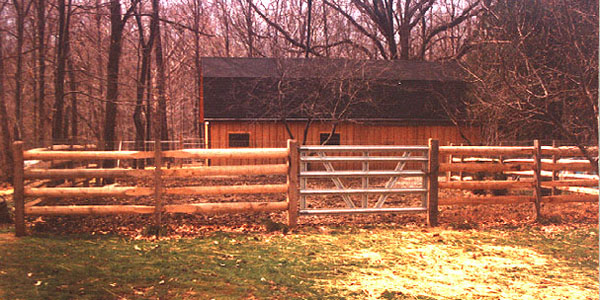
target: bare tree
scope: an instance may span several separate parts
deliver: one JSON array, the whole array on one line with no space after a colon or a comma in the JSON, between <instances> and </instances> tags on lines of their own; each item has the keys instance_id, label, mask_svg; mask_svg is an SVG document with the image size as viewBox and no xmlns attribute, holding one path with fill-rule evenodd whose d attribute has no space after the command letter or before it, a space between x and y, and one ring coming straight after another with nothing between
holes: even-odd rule
<instances>
[{"instance_id":1,"label":"bare tree","mask_svg":"<svg viewBox=\"0 0 600 300\"><path fill-rule=\"evenodd\" d=\"M15 79L15 90L14 94L15 108L15 113L16 121L14 127L14 138L18 140L22 140L24 127L23 124L23 117L22 113L23 105L22 101L23 91L23 47L25 36L24 29L25 31L25 20L33 1L21 0L12 0L15 11L16 39L16 56Z\"/></svg>"},{"instance_id":2,"label":"bare tree","mask_svg":"<svg viewBox=\"0 0 600 300\"><path fill-rule=\"evenodd\" d=\"M461 10L459 14L447 20L441 21L433 27L425 30L419 55L410 55L413 48L414 31L419 25L423 25L428 13L436 7L436 0L376 0L372 1L360 0L351 0L352 4L358 8L361 15L374 24L376 31L370 30L367 25L359 19L357 15L344 9L340 1L334 1L324 0L326 4L348 19L358 32L368 37L378 50L380 55L385 59L424 59L425 50L434 38L440 33L459 25L467 19L477 14L480 1L473 1ZM384 40L379 39L382 35Z\"/></svg>"},{"instance_id":3,"label":"bare tree","mask_svg":"<svg viewBox=\"0 0 600 300\"><path fill-rule=\"evenodd\" d=\"M78 101L77 97L78 83L76 76L75 63L74 65L73 59L69 59L67 62L69 82L69 90L71 100L70 105L70 110L71 114L70 121L70 127L65 125L65 132L70 132L70 144L74 145L78 143L79 127L78 119L79 114L78 109ZM67 136L65 133L65 137Z\"/></svg>"},{"instance_id":4,"label":"bare tree","mask_svg":"<svg viewBox=\"0 0 600 300\"><path fill-rule=\"evenodd\" d=\"M47 8L46 4L46 0L39 0L36 2L37 20L37 70L36 74L37 92L36 99L34 103L35 109L35 115L37 119L37 123L35 125L34 138L39 145L41 145L45 139L45 122L46 117L45 104L45 89L46 49L45 36L46 19L45 12Z\"/></svg>"},{"instance_id":5,"label":"bare tree","mask_svg":"<svg viewBox=\"0 0 600 300\"><path fill-rule=\"evenodd\" d=\"M3 170L8 170L4 173L6 174L5 179L10 182L12 178L13 162L12 144L11 141L9 119L6 106L6 101L4 83L5 76L4 57L4 39L3 32L0 30L0 130L2 134L1 138L2 144L2 152L3 166ZM4 6L3 3L0 7L0 12L4 10Z\"/></svg>"},{"instance_id":6,"label":"bare tree","mask_svg":"<svg viewBox=\"0 0 600 300\"><path fill-rule=\"evenodd\" d=\"M200 57L201 57L200 38L200 25L201 9L202 2L199 0L192 0L192 4L194 45L194 83L193 124L194 134L199 138L203 138L204 136L202 123L204 123L204 103L202 103L202 73Z\"/></svg>"},{"instance_id":7,"label":"bare tree","mask_svg":"<svg viewBox=\"0 0 600 300\"><path fill-rule=\"evenodd\" d=\"M139 56L140 63L140 68L138 72L138 79L136 83L136 103L133 116L133 120L136 132L135 139L135 143L136 150L144 150L144 143L146 135L145 130L146 129L142 115L144 108L144 98L147 94L146 89L150 80L151 55L156 34L156 18L151 18L149 38L146 38L144 26L142 19L141 13L138 9L135 14L135 17L138 29L138 42L141 49ZM144 160L138 160L139 167L143 168ZM145 114L150 114L150 112L146 110ZM152 100L148 99L146 100L150 102Z\"/></svg>"},{"instance_id":8,"label":"bare tree","mask_svg":"<svg viewBox=\"0 0 600 300\"><path fill-rule=\"evenodd\" d=\"M578 145L597 169L597 158L589 156L584 145L597 144L598 87L598 1L580 1L576 3L567 3L561 0L519 1L498 0L491 5L483 17L479 30L477 51L472 51L465 61L465 66L474 78L473 102L469 104L484 126L492 131L497 139L519 140L536 138L544 140L557 139Z\"/></svg>"},{"instance_id":9,"label":"bare tree","mask_svg":"<svg viewBox=\"0 0 600 300\"><path fill-rule=\"evenodd\" d=\"M111 0L109 5L110 7L111 29L108 61L107 68L107 77L106 100L105 106L104 131L103 137L104 141L104 149L109 150L114 149L114 145L116 138L115 132L118 108L119 74L120 60L122 52L122 41L124 28L127 21L131 16L139 0L133 0L130 6L122 17L120 0ZM108 168L114 167L115 161L108 160L103 162L103 167Z\"/></svg>"},{"instance_id":10,"label":"bare tree","mask_svg":"<svg viewBox=\"0 0 600 300\"><path fill-rule=\"evenodd\" d=\"M290 139L296 138L301 140L304 145L307 141L307 134L310 127L315 121L324 121L331 124L330 136L326 141L334 135L338 126L342 122L352 119L353 115L365 109L374 108L374 101L371 91L373 86L382 83L378 75L384 69L376 70L367 66L367 61L350 60L298 59L275 59L276 73L269 77L259 78L250 82L251 86L240 87L249 92L249 100L244 109L259 118L275 118L283 123ZM294 136L288 123L290 119L306 119L302 136L298 137Z\"/></svg>"},{"instance_id":11,"label":"bare tree","mask_svg":"<svg viewBox=\"0 0 600 300\"><path fill-rule=\"evenodd\" d=\"M320 56L322 55L313 48L311 48L309 43L306 39L306 30L308 29L306 24L296 24L301 30L295 30L299 33L296 35L285 29L286 25L291 25L283 23L279 20L274 20L269 17L266 13L253 2L249 2L249 4L252 8L269 26L273 28L284 38L286 42L290 44L294 47L300 48L303 51L298 54L303 53L306 55L311 54L315 56ZM299 6L300 15L303 16L303 7ZM312 12L312 3L310 8Z\"/></svg>"},{"instance_id":12,"label":"bare tree","mask_svg":"<svg viewBox=\"0 0 600 300\"><path fill-rule=\"evenodd\" d=\"M466 102L471 117L489 131L482 136L503 139L553 138L590 145L596 133L597 93L597 27L597 3L590 0L567 3L563 0L529 0L514 2L506 0L267 0L187 0L160 2L79 0L9 0L5 5L1 36L3 77L0 84L6 116L0 116L0 136L7 153L11 139L23 138L28 146L44 141L52 126L54 141L86 137L103 144L104 149L114 149L117 139L136 139L138 150L144 140L151 140L153 117L160 111L163 139L178 132L185 137L202 137L202 56L312 58L441 60L456 59L462 62L473 78L472 101ZM270 89L269 96L261 101L263 109L251 112L255 116L268 115L285 123L300 116L307 120L306 128L321 120L337 124L349 119L355 111L372 101L364 90L389 84L377 77L361 77L360 65L332 66L327 61L312 67L288 66L282 59L276 75L255 83L257 89ZM456 124L462 124L458 109L449 105L452 95L444 94L438 108L446 110ZM154 20L160 20L160 36L153 32ZM288 135L302 135L289 122ZM137 6L136 23L128 22ZM296 76L301 71L311 75L307 77Z\"/></svg>"},{"instance_id":13,"label":"bare tree","mask_svg":"<svg viewBox=\"0 0 600 300\"><path fill-rule=\"evenodd\" d=\"M155 30L155 56L157 71L157 80L156 78L158 96L157 99L157 107L156 112L159 122L154 130L158 130L161 140L168 140L167 108L166 99L165 61L163 55L162 39L161 35L160 24L160 4L159 0L152 0L152 7Z\"/></svg>"},{"instance_id":14,"label":"bare tree","mask_svg":"<svg viewBox=\"0 0 600 300\"><path fill-rule=\"evenodd\" d=\"M53 108L52 137L54 145L65 141L68 134L63 123L64 121L65 91L64 87L65 81L67 60L69 56L69 35L70 27L71 5L71 0L59 0L58 5L59 22L58 27L56 54L55 82L54 87L55 100ZM66 6L65 1L69 1Z\"/></svg>"},{"instance_id":15,"label":"bare tree","mask_svg":"<svg viewBox=\"0 0 600 300\"><path fill-rule=\"evenodd\" d=\"M309 49L311 48L311 40L312 34L311 36L312 22L312 10L313 2L312 0L308 0L307 6L307 17L305 29L306 35L306 42L305 57L308 58L310 53Z\"/></svg>"}]
</instances>

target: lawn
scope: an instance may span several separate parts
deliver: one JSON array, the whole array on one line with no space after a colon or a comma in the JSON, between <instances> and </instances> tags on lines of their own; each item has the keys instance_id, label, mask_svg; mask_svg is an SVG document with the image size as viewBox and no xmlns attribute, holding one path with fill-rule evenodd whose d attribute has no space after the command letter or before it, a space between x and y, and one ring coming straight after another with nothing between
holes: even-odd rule
<instances>
[{"instance_id":1,"label":"lawn","mask_svg":"<svg viewBox=\"0 0 600 300\"><path fill-rule=\"evenodd\" d=\"M571 226L543 226L473 230L430 229L418 226L363 226L304 228L293 234L215 232L194 238L155 240L138 240L127 237L110 235L40 235L18 239L7 238L7 228L0 231L0 284L0 299L289 299L598 299L598 230L590 226L575 228Z\"/></svg>"}]
</instances>

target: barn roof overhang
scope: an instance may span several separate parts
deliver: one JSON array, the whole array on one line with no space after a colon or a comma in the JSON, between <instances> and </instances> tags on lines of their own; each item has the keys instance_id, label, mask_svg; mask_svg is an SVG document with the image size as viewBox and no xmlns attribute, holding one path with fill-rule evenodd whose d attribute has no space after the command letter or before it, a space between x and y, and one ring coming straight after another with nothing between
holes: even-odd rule
<instances>
[{"instance_id":1,"label":"barn roof overhang","mask_svg":"<svg viewBox=\"0 0 600 300\"><path fill-rule=\"evenodd\" d=\"M446 119L394 119L372 118L366 118L364 119L353 119L343 120L325 119L311 120L314 122L324 122L331 123L335 122L350 123L364 125L402 125L406 126L413 125L435 125L452 126L456 125L453 121ZM206 122L239 122L243 123L270 122L283 122L283 119L273 118L206 118ZM309 118L289 118L284 120L289 123L298 122L308 122ZM470 120L459 120L455 122L462 126L472 125Z\"/></svg>"}]
</instances>

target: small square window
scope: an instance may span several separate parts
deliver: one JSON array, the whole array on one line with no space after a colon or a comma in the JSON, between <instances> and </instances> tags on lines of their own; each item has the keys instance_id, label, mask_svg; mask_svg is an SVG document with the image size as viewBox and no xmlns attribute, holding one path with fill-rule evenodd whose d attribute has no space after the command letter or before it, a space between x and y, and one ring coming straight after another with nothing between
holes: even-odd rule
<instances>
[{"instance_id":1,"label":"small square window","mask_svg":"<svg viewBox=\"0 0 600 300\"><path fill-rule=\"evenodd\" d=\"M329 138L330 134L331 133L320 133L320 145L340 145L340 135L339 133L335 133Z\"/></svg>"},{"instance_id":2,"label":"small square window","mask_svg":"<svg viewBox=\"0 0 600 300\"><path fill-rule=\"evenodd\" d=\"M250 138L250 134L248 133L229 133L228 137L229 139L229 147L249 147L250 145L250 141L249 143Z\"/></svg>"}]
</instances>

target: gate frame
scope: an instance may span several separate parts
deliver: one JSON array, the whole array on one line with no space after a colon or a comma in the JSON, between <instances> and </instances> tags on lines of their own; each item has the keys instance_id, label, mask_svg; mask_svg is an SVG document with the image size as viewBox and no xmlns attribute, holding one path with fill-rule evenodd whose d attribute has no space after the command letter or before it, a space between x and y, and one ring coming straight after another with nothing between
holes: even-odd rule
<instances>
[{"instance_id":1,"label":"gate frame","mask_svg":"<svg viewBox=\"0 0 600 300\"><path fill-rule=\"evenodd\" d=\"M429 146L303 146L299 148L300 182L299 188L300 200L299 215L328 214L377 213L416 213L427 212L427 223L431 226L437 226L438 204L438 196L439 152L439 140L429 139ZM343 209L321 209L307 210L306 205L306 196L313 194L341 194L348 207ZM381 206L385 200L385 195L394 193L423 193L422 207L388 208L382 208ZM389 183L404 175L419 175L423 177L422 188L393 189ZM331 178L339 190L306 190L306 179L312 177ZM363 198L361 208L356 208L353 201L346 196L357 195L381 194L374 208L365 207ZM335 171L331 165L331 161L351 161L363 163L362 171ZM399 163L393 171L369 171L368 164L370 160L378 161L396 161ZM368 188L368 176L390 176L385 189L376 189ZM362 189L346 189L338 176L345 176L362 178L363 185ZM353 156L344 158L334 157L329 159L323 154L328 151L343 152L362 152L362 156ZM374 159L369 157L369 153L374 151L387 152L391 151L404 153L403 157L381 157ZM402 171L404 164L409 161L423 163L423 171ZM317 163L321 162L325 165L326 172L308 172L307 167L309 162ZM405 155L411 152L424 152L424 156L412 157ZM308 158L305 154L309 151L317 152L319 157Z\"/></svg>"}]
</instances>

